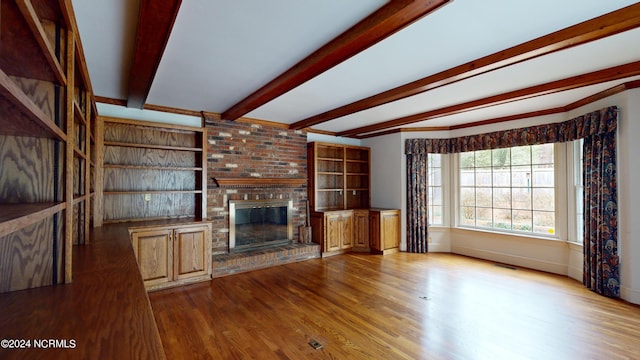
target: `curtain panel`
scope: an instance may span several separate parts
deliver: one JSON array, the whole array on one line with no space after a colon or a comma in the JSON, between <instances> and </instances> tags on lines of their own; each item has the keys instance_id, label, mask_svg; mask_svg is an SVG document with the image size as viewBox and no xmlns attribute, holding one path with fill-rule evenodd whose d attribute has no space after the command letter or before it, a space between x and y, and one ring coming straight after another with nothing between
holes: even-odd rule
<instances>
[{"instance_id":1,"label":"curtain panel","mask_svg":"<svg viewBox=\"0 0 640 360\"><path fill-rule=\"evenodd\" d=\"M447 139L407 139L405 143L405 152L407 159L407 251L419 252L413 249L426 249L422 242L428 237L426 220L427 198L426 193L427 153L445 154L571 141L584 139L583 159L584 203L584 255L583 282L585 286L592 290L609 297L619 297L619 272L617 248L617 191L616 168L616 134L619 111L618 106L612 106L563 122ZM415 173L424 171L424 175Z\"/></svg>"}]
</instances>

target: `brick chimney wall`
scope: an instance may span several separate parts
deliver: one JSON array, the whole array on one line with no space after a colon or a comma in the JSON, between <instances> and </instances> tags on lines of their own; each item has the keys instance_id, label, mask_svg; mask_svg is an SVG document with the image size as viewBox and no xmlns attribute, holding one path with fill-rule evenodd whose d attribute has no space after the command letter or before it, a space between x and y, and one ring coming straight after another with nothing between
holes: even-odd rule
<instances>
[{"instance_id":1,"label":"brick chimney wall","mask_svg":"<svg viewBox=\"0 0 640 360\"><path fill-rule=\"evenodd\" d=\"M284 178L307 179L307 154L306 150L307 138L306 132L298 130L291 130L267 124L251 123L240 121L206 120L208 142L207 169L208 178L207 207L208 220L213 221L213 255L228 252L229 213L228 200L282 199L293 200L294 212L293 216L294 240L298 238L298 226L305 223L305 203L308 198L307 185L296 187L259 187L253 188L217 187L214 178Z\"/></svg>"}]
</instances>

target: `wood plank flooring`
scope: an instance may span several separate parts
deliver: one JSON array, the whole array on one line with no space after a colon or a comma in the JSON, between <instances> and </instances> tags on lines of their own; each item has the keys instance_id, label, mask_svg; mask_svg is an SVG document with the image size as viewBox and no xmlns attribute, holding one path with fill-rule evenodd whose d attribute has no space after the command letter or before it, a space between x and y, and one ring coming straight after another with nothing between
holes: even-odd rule
<instances>
[{"instance_id":1,"label":"wood plank flooring","mask_svg":"<svg viewBox=\"0 0 640 360\"><path fill-rule=\"evenodd\" d=\"M286 265L215 279L207 283L156 292L149 294L167 358L172 359L486 359L635 359L640 358L640 307L594 294L569 278L523 269L513 270L497 266L493 263L451 254L417 254L399 253L390 255L348 254ZM316 351L308 343L313 338L324 347Z\"/></svg>"}]
</instances>

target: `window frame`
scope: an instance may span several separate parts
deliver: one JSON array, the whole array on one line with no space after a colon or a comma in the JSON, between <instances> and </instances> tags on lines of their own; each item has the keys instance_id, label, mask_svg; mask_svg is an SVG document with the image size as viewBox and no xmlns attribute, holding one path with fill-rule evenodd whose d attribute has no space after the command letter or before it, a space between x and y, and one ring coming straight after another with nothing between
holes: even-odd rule
<instances>
[{"instance_id":1,"label":"window frame","mask_svg":"<svg viewBox=\"0 0 640 360\"><path fill-rule=\"evenodd\" d=\"M562 228L559 215L565 211L558 194L562 192L564 176L558 174L563 170L559 168L564 162L559 161L560 155L564 153L564 148L558 144L553 144L554 156L553 160L554 184L553 188L554 196L554 230L553 234L531 231L513 230L513 220L511 224L511 229L502 229L493 227L493 215L492 218L492 227L477 226L477 215L475 219L475 225L462 224L461 218L462 214L461 193L463 187L461 184L461 173L462 169L461 158L463 153L456 153L453 159L453 170L454 181L450 183L455 189L455 194L452 200L452 207L455 218L455 227L462 229L475 231L490 232L535 238L541 238L549 240L560 240L566 237L566 231ZM493 154L492 156L491 165L487 168L491 169L491 184L490 188L493 195L494 188L493 169ZM492 215L495 209L492 194L491 210ZM474 185L468 188L477 189L477 183L474 175ZM509 185L510 193L513 191L513 184L510 179ZM472 208L477 209L477 199ZM513 203L511 203L509 210L513 212ZM534 212L533 202L529 211ZM509 164L510 171L515 165ZM480 168L474 164L473 169Z\"/></svg>"}]
</instances>

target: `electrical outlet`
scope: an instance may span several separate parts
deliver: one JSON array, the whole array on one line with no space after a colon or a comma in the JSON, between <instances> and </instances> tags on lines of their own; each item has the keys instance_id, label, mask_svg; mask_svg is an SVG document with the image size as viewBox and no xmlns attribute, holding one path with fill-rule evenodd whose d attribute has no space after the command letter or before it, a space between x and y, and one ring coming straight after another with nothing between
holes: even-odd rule
<instances>
[{"instance_id":1,"label":"electrical outlet","mask_svg":"<svg viewBox=\"0 0 640 360\"><path fill-rule=\"evenodd\" d=\"M148 202L149 201L151 201L151 194L144 194L144 200Z\"/></svg>"}]
</instances>

